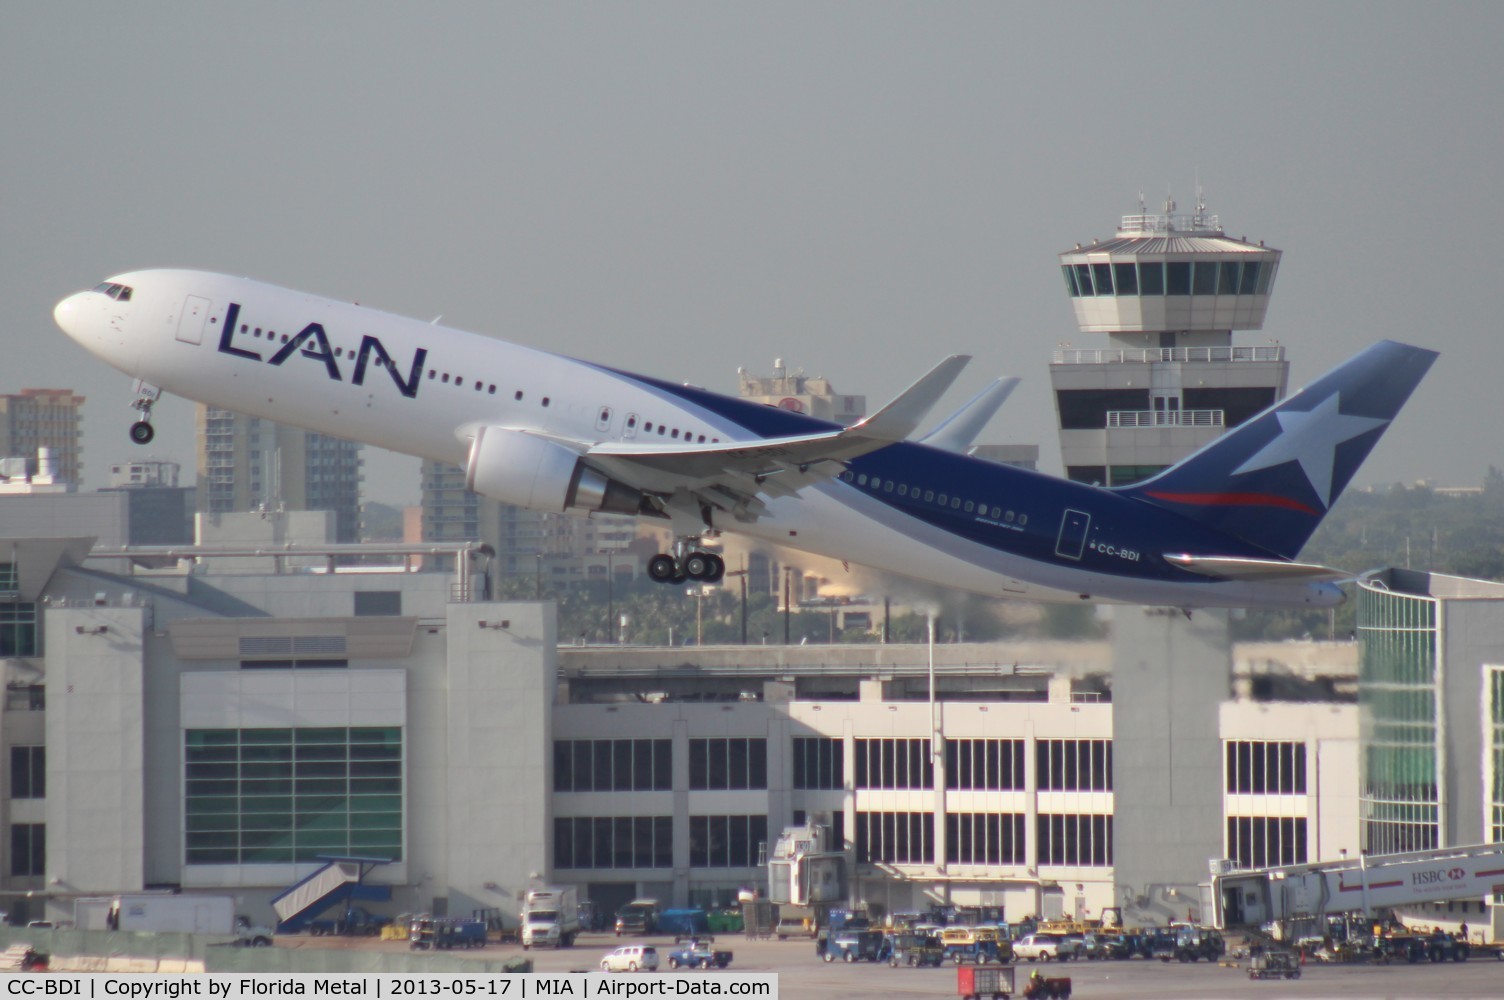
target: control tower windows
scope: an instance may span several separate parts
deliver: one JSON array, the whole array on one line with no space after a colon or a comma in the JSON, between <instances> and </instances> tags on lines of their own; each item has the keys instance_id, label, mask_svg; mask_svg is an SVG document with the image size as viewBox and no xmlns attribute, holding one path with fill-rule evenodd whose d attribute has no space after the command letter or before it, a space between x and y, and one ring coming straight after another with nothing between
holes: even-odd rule
<instances>
[{"instance_id":1,"label":"control tower windows","mask_svg":"<svg viewBox=\"0 0 1504 1000\"><path fill-rule=\"evenodd\" d=\"M1090 266L1085 264L1075 264L1076 280L1079 291L1082 296L1090 296L1094 295Z\"/></svg>"},{"instance_id":2,"label":"control tower windows","mask_svg":"<svg viewBox=\"0 0 1504 1000\"><path fill-rule=\"evenodd\" d=\"M1257 287L1260 271L1260 261L1250 261L1243 264L1239 289L1239 294L1247 295L1254 294Z\"/></svg>"},{"instance_id":3,"label":"control tower windows","mask_svg":"<svg viewBox=\"0 0 1504 1000\"><path fill-rule=\"evenodd\" d=\"M1223 410L1225 427L1231 428L1241 424L1276 402L1276 392L1273 386L1255 387L1227 387L1208 389L1186 387L1182 392L1184 408L1188 410Z\"/></svg>"},{"instance_id":4,"label":"control tower windows","mask_svg":"<svg viewBox=\"0 0 1504 1000\"><path fill-rule=\"evenodd\" d=\"M1191 288L1191 262L1168 262L1166 266L1166 293L1170 295L1189 295Z\"/></svg>"},{"instance_id":5,"label":"control tower windows","mask_svg":"<svg viewBox=\"0 0 1504 1000\"><path fill-rule=\"evenodd\" d=\"M1105 295L1109 296L1114 294L1114 288L1112 278L1112 265L1104 263L1094 263L1091 267L1097 295Z\"/></svg>"},{"instance_id":6,"label":"control tower windows","mask_svg":"<svg viewBox=\"0 0 1504 1000\"><path fill-rule=\"evenodd\" d=\"M1145 389L1101 389L1057 390L1057 404L1061 429L1101 429L1107 426L1109 411L1144 411L1150 408L1149 391Z\"/></svg>"},{"instance_id":7,"label":"control tower windows","mask_svg":"<svg viewBox=\"0 0 1504 1000\"><path fill-rule=\"evenodd\" d=\"M1164 264L1157 262L1145 262L1138 265L1140 290L1142 295L1149 296L1163 295L1165 290L1164 281Z\"/></svg>"},{"instance_id":8,"label":"control tower windows","mask_svg":"<svg viewBox=\"0 0 1504 1000\"><path fill-rule=\"evenodd\" d=\"M1261 261L1214 260L1200 261L1081 263L1061 265L1068 295L1073 297L1110 296L1226 296L1267 294L1274 270L1272 262Z\"/></svg>"},{"instance_id":9,"label":"control tower windows","mask_svg":"<svg viewBox=\"0 0 1504 1000\"><path fill-rule=\"evenodd\" d=\"M1218 295L1236 295L1239 279L1239 264L1235 262L1222 262L1220 266L1218 288Z\"/></svg>"},{"instance_id":10,"label":"control tower windows","mask_svg":"<svg viewBox=\"0 0 1504 1000\"><path fill-rule=\"evenodd\" d=\"M1197 262L1193 270L1193 294L1210 296L1217 294L1217 279L1220 265L1216 262Z\"/></svg>"}]
</instances>

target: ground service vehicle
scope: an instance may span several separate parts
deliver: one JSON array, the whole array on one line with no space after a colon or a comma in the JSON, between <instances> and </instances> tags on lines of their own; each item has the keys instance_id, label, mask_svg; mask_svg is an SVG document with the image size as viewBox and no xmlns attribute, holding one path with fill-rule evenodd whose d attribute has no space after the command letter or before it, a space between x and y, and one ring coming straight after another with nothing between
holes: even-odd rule
<instances>
[{"instance_id":1,"label":"ground service vehicle","mask_svg":"<svg viewBox=\"0 0 1504 1000\"><path fill-rule=\"evenodd\" d=\"M456 948L483 947L487 941L485 922L471 918L441 918L423 914L413 917L410 922L409 944L410 950L446 950Z\"/></svg>"},{"instance_id":2,"label":"ground service vehicle","mask_svg":"<svg viewBox=\"0 0 1504 1000\"><path fill-rule=\"evenodd\" d=\"M571 947L581 928L577 887L563 886L531 890L526 893L520 919L520 940L525 950L534 947Z\"/></svg>"},{"instance_id":3,"label":"ground service vehicle","mask_svg":"<svg viewBox=\"0 0 1504 1000\"><path fill-rule=\"evenodd\" d=\"M868 929L839 930L830 936L823 958L828 963L839 959L848 963L859 961L881 961L886 936L881 932Z\"/></svg>"},{"instance_id":4,"label":"ground service vehicle","mask_svg":"<svg viewBox=\"0 0 1504 1000\"><path fill-rule=\"evenodd\" d=\"M1277 978L1300 979L1301 973L1296 956L1292 953L1284 951L1269 951L1252 957L1248 974L1250 979L1256 980Z\"/></svg>"},{"instance_id":5,"label":"ground service vehicle","mask_svg":"<svg viewBox=\"0 0 1504 1000\"><path fill-rule=\"evenodd\" d=\"M383 928L393 922L390 917L374 914L362 907L353 906L345 909L338 918L310 920L306 926L309 933L314 936L336 935L341 936L378 936Z\"/></svg>"},{"instance_id":6,"label":"ground service vehicle","mask_svg":"<svg viewBox=\"0 0 1504 1000\"><path fill-rule=\"evenodd\" d=\"M944 949L939 939L931 935L908 932L887 935L880 956L881 960L886 960L891 968L896 968L900 966L915 967L938 967L944 959Z\"/></svg>"},{"instance_id":7,"label":"ground service vehicle","mask_svg":"<svg viewBox=\"0 0 1504 1000\"><path fill-rule=\"evenodd\" d=\"M691 941L687 947L670 951L668 962L670 969L688 968L693 969L728 968L733 959L733 952L729 950L715 950L709 941Z\"/></svg>"},{"instance_id":8,"label":"ground service vehicle","mask_svg":"<svg viewBox=\"0 0 1504 1000\"><path fill-rule=\"evenodd\" d=\"M626 971L631 972L640 971L656 971L660 963L656 948L646 945L634 944L620 947L602 957L599 966L602 972Z\"/></svg>"},{"instance_id":9,"label":"ground service vehicle","mask_svg":"<svg viewBox=\"0 0 1504 1000\"><path fill-rule=\"evenodd\" d=\"M1027 1000L1069 1000L1072 990L1072 980L1068 977L1045 977L1035 971L1030 977L1023 990L1022 995Z\"/></svg>"},{"instance_id":10,"label":"ground service vehicle","mask_svg":"<svg viewBox=\"0 0 1504 1000\"><path fill-rule=\"evenodd\" d=\"M1067 960L1077 956L1076 944L1068 940L1062 935L1042 932L1037 932L1021 938L1013 944L1013 955L1016 960L1038 961Z\"/></svg>"},{"instance_id":11,"label":"ground service vehicle","mask_svg":"<svg viewBox=\"0 0 1504 1000\"><path fill-rule=\"evenodd\" d=\"M978 964L992 962L1000 964L1012 960L1012 944L998 941L999 934L996 928L979 926L954 926L942 929L940 937L944 958L958 965L968 963Z\"/></svg>"},{"instance_id":12,"label":"ground service vehicle","mask_svg":"<svg viewBox=\"0 0 1504 1000\"><path fill-rule=\"evenodd\" d=\"M657 929L658 916L661 910L659 902L655 899L638 899L630 902L619 909L616 916L614 931L616 936L654 933Z\"/></svg>"},{"instance_id":13,"label":"ground service vehicle","mask_svg":"<svg viewBox=\"0 0 1504 1000\"><path fill-rule=\"evenodd\" d=\"M707 911L702 908L673 908L661 910L656 916L656 933L674 935L676 942L707 940L712 939Z\"/></svg>"},{"instance_id":14,"label":"ground service vehicle","mask_svg":"<svg viewBox=\"0 0 1504 1000\"><path fill-rule=\"evenodd\" d=\"M962 1000L1000 1000L1014 996L1015 978L1015 969L1010 966L998 968L988 968L973 966L962 966L957 969L957 991Z\"/></svg>"},{"instance_id":15,"label":"ground service vehicle","mask_svg":"<svg viewBox=\"0 0 1504 1000\"><path fill-rule=\"evenodd\" d=\"M189 894L147 893L75 900L75 927L82 930L102 930L233 935L237 944L260 947L272 945L273 932L270 928L253 926L246 917L235 915L233 897Z\"/></svg>"}]
</instances>

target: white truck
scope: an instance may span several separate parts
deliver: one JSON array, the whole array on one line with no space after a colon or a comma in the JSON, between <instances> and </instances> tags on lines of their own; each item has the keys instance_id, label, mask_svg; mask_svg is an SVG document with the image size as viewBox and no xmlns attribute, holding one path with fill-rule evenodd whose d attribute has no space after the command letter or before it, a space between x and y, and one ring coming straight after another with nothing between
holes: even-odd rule
<instances>
[{"instance_id":1,"label":"white truck","mask_svg":"<svg viewBox=\"0 0 1504 1000\"><path fill-rule=\"evenodd\" d=\"M531 890L526 893L520 919L520 940L525 950L534 946L571 947L581 928L577 887L563 886Z\"/></svg>"},{"instance_id":2,"label":"white truck","mask_svg":"<svg viewBox=\"0 0 1504 1000\"><path fill-rule=\"evenodd\" d=\"M75 926L79 929L143 932L190 933L233 937L239 945L262 947L272 945L273 931L265 927L253 926L248 919L235 913L235 900L229 896L153 893L107 897L81 898L74 901Z\"/></svg>"}]
</instances>

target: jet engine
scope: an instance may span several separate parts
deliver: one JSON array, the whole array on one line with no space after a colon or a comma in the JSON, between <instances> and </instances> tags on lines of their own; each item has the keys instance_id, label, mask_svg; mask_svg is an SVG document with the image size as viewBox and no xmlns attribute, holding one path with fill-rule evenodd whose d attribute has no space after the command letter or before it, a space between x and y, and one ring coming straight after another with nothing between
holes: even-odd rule
<instances>
[{"instance_id":1,"label":"jet engine","mask_svg":"<svg viewBox=\"0 0 1504 1000\"><path fill-rule=\"evenodd\" d=\"M502 427L481 427L474 436L467 464L467 489L509 504L557 513L569 510L629 514L641 513L645 498L641 491L611 479L585 464L576 452L540 436Z\"/></svg>"}]
</instances>

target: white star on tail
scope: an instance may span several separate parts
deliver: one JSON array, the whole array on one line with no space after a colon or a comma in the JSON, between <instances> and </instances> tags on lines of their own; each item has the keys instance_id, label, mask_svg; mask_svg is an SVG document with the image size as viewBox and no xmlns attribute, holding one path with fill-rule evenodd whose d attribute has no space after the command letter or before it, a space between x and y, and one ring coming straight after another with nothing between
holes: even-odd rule
<instances>
[{"instance_id":1,"label":"white star on tail","mask_svg":"<svg viewBox=\"0 0 1504 1000\"><path fill-rule=\"evenodd\" d=\"M1325 506L1330 507L1336 448L1341 444L1371 430L1387 425L1387 420L1346 415L1339 411L1339 393L1334 393L1309 411L1282 410L1275 413L1282 431L1233 472L1239 474L1269 468L1291 461L1298 463Z\"/></svg>"}]
</instances>

